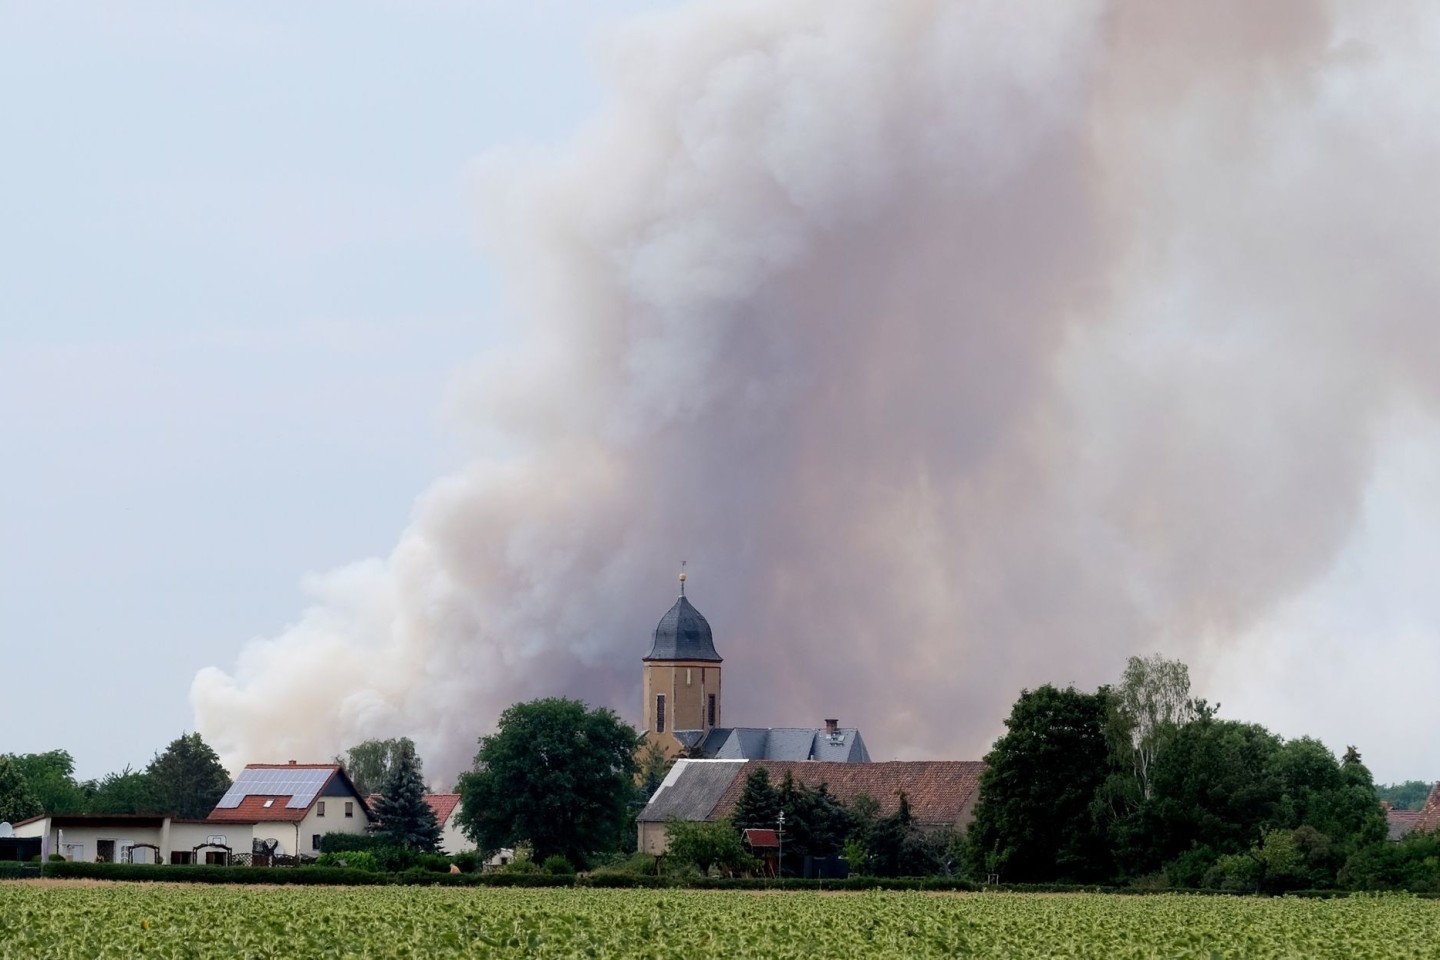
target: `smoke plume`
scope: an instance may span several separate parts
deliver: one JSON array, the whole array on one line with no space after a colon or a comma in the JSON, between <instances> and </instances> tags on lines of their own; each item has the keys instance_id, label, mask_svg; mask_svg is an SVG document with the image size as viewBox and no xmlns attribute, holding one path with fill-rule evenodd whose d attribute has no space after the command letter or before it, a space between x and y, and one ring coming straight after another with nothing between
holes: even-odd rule
<instances>
[{"instance_id":1,"label":"smoke plume","mask_svg":"<svg viewBox=\"0 0 1440 960\"><path fill-rule=\"evenodd\" d=\"M1335 10L1307 0L1017 4L1009 0L715 1L635 23L606 47L613 102L559 155L514 150L483 159L484 226L527 340L466 368L460 406L479 437L470 466L423 492L393 554L320 577L311 609L276 637L251 641L232 670L205 669L192 686L198 726L230 761L324 758L368 736L413 736L437 780L454 777L507 704L543 695L576 695L639 722L640 657L688 559L691 599L709 619L726 666L725 722L746 725L817 725L828 715L862 728L874 757L980 757L1020 688L1048 681L1094 684L1118 676L1126 655L1158 649L1190 660L1225 645L1322 575L1354 533L1382 425L1400 408L1434 411L1437 381L1437 108L1426 79L1440 42L1428 7Z\"/></svg>"}]
</instances>

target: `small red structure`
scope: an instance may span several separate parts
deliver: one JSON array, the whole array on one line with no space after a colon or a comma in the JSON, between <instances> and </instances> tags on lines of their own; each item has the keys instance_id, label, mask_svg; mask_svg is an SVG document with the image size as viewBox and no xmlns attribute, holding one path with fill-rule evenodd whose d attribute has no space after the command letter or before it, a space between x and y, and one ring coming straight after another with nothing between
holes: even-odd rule
<instances>
[{"instance_id":1,"label":"small red structure","mask_svg":"<svg viewBox=\"0 0 1440 960\"><path fill-rule=\"evenodd\" d=\"M778 876L778 862L780 841L776 830L764 828L750 828L742 831L742 840L751 853L762 861L764 872L770 876Z\"/></svg>"}]
</instances>

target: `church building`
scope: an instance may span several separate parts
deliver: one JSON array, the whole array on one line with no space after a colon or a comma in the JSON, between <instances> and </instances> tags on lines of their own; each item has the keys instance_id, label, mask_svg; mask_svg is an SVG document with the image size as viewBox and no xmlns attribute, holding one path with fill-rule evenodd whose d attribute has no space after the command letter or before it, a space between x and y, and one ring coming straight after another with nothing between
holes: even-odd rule
<instances>
[{"instance_id":1,"label":"church building","mask_svg":"<svg viewBox=\"0 0 1440 960\"><path fill-rule=\"evenodd\" d=\"M869 754L857 729L839 727L838 720L828 719L822 728L724 727L722 695L722 658L717 654L710 625L685 595L686 573L680 573L680 596L655 627L650 651L643 659L644 729L648 740L659 745L667 756L705 759L870 762Z\"/></svg>"}]
</instances>

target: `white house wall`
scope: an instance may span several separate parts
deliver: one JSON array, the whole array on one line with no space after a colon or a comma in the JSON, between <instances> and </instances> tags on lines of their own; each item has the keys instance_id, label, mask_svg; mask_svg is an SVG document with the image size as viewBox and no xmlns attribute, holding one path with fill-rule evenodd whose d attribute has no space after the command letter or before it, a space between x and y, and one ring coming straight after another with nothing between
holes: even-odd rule
<instances>
[{"instance_id":1,"label":"white house wall","mask_svg":"<svg viewBox=\"0 0 1440 960\"><path fill-rule=\"evenodd\" d=\"M476 845L465 835L458 822L458 815L461 809L458 804L442 827L441 840L441 847L444 852L450 855L477 850Z\"/></svg>"}]
</instances>

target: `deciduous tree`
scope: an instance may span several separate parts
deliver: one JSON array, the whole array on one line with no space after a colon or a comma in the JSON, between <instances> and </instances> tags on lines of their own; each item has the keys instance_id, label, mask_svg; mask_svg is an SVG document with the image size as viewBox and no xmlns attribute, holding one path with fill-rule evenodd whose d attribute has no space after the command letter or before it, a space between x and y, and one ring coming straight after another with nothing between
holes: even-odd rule
<instances>
[{"instance_id":1,"label":"deciduous tree","mask_svg":"<svg viewBox=\"0 0 1440 960\"><path fill-rule=\"evenodd\" d=\"M19 765L9 755L0 755L0 821L14 822L34 816L44 812L39 799L31 788Z\"/></svg>"},{"instance_id":2,"label":"deciduous tree","mask_svg":"<svg viewBox=\"0 0 1440 960\"><path fill-rule=\"evenodd\" d=\"M343 756L337 756L334 760L342 765L359 793L363 796L378 792L397 763L402 752L406 750L418 757L413 741L406 737L385 739L370 739L349 748Z\"/></svg>"},{"instance_id":3,"label":"deciduous tree","mask_svg":"<svg viewBox=\"0 0 1440 960\"><path fill-rule=\"evenodd\" d=\"M461 777L462 810L460 818L466 832L484 851L528 841L538 862L558 853L577 866L586 863L593 853L614 850L633 843L633 797L639 736L610 709L587 709L585 704L571 699L551 698L513 705L502 714L495 733L481 739L473 771Z\"/></svg>"},{"instance_id":4,"label":"deciduous tree","mask_svg":"<svg viewBox=\"0 0 1440 960\"><path fill-rule=\"evenodd\" d=\"M1007 731L988 753L975 815L968 832L966 858L968 871L979 878L995 872L1010 882L1091 881L1109 876L1107 846L1091 815L1092 802L1106 774L1107 754L1105 724L1111 701L1106 687L1093 694L1046 685L1036 690L1022 692L1006 722Z\"/></svg>"},{"instance_id":5,"label":"deciduous tree","mask_svg":"<svg viewBox=\"0 0 1440 960\"><path fill-rule=\"evenodd\" d=\"M231 785L231 779L213 749L196 732L182 735L157 754L146 769L152 799L159 811L183 818L200 819L207 817Z\"/></svg>"}]
</instances>

